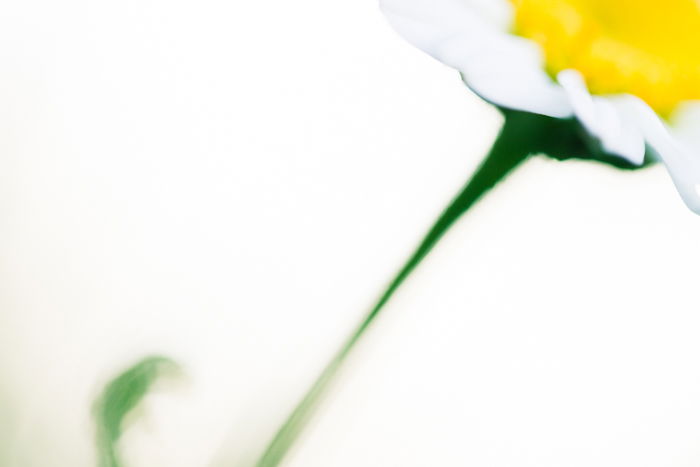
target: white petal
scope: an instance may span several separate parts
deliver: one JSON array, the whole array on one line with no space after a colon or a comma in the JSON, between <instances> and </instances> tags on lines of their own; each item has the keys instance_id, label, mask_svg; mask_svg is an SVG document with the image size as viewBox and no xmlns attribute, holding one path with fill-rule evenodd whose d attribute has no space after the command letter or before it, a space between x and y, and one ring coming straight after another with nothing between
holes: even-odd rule
<instances>
[{"instance_id":1,"label":"white petal","mask_svg":"<svg viewBox=\"0 0 700 467\"><path fill-rule=\"evenodd\" d=\"M675 138L676 138L685 146L700 154L700 101L690 101L683 104L676 110L672 116L669 130Z\"/></svg>"},{"instance_id":2,"label":"white petal","mask_svg":"<svg viewBox=\"0 0 700 467\"><path fill-rule=\"evenodd\" d=\"M468 85L485 99L500 106L561 118L570 116L572 112L566 94L544 71L541 49L534 43L507 33L512 9L505 0L401 0L380 0L382 9L392 26L411 43L446 64L460 71Z\"/></svg>"},{"instance_id":3,"label":"white petal","mask_svg":"<svg viewBox=\"0 0 700 467\"><path fill-rule=\"evenodd\" d=\"M647 104L640 99L633 96L629 96L617 102L617 107L625 118L637 126L643 134L646 141L655 151L664 163L679 192L687 206L696 213L700 214L700 147L697 135L691 138L688 128L693 121L700 124L700 120L695 120L687 115L685 125L679 125L677 130L670 130ZM695 124L693 134L700 130L700 125Z\"/></svg>"},{"instance_id":4,"label":"white petal","mask_svg":"<svg viewBox=\"0 0 700 467\"><path fill-rule=\"evenodd\" d=\"M592 135L600 140L601 145L606 152L622 157L637 165L643 163L645 151L645 142L642 133L634 123L627 119L623 118L615 103L622 97L616 96L601 97L597 96L591 96L581 75L576 70L566 70L558 73L558 80L568 95L575 115L582 124Z\"/></svg>"}]
</instances>

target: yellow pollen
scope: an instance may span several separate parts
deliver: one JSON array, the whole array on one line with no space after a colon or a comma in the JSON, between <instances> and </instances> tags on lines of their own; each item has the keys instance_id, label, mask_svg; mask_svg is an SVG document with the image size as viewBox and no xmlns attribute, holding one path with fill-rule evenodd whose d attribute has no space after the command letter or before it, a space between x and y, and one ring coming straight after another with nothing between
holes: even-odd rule
<instances>
[{"instance_id":1,"label":"yellow pollen","mask_svg":"<svg viewBox=\"0 0 700 467\"><path fill-rule=\"evenodd\" d=\"M700 99L700 0L511 0L515 10L514 33L535 41L541 45L545 55L547 71L553 75L564 69L576 69L583 75L592 94L630 93L641 98L662 115L668 116L681 101Z\"/></svg>"}]
</instances>

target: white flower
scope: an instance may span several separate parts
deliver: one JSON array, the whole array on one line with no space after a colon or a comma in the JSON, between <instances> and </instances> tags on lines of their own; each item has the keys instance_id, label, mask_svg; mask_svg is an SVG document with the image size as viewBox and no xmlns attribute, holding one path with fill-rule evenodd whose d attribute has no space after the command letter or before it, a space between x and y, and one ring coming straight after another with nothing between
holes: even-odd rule
<instances>
[{"instance_id":1,"label":"white flower","mask_svg":"<svg viewBox=\"0 0 700 467\"><path fill-rule=\"evenodd\" d=\"M691 210L700 214L700 7L695 0L669 0L660 8L654 1L606 0L380 0L383 11L394 28L410 42L444 63L460 71L466 84L484 99L498 106L559 118L575 117L592 136L596 137L606 152L623 157L634 164L642 164L647 146L663 161L685 202Z\"/></svg>"}]
</instances>

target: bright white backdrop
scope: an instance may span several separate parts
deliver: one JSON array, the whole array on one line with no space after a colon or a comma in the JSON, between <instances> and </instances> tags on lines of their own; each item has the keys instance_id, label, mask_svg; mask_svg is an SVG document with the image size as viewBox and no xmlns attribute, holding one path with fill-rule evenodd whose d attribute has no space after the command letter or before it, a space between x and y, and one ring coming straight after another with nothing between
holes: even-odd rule
<instances>
[{"instance_id":1,"label":"bright white backdrop","mask_svg":"<svg viewBox=\"0 0 700 467\"><path fill-rule=\"evenodd\" d=\"M0 5L0 388L3 467L93 466L90 404L103 382L125 365L156 351L182 363L188 379L148 397L122 443L129 467L248 466L334 350L489 147L501 121L496 111L470 95L453 72L401 41L384 22L374 2L292 2L28 0ZM455 227L394 300L353 357L315 423L289 459L292 466L685 466L700 462L700 309L698 295L700 219L687 211L660 167L631 174L592 164L533 159Z\"/></svg>"}]
</instances>

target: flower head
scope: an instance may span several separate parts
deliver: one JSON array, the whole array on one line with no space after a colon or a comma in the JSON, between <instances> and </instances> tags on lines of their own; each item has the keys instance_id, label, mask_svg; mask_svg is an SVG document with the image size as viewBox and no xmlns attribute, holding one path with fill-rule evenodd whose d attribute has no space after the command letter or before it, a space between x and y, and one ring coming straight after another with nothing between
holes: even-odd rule
<instances>
[{"instance_id":1,"label":"flower head","mask_svg":"<svg viewBox=\"0 0 700 467\"><path fill-rule=\"evenodd\" d=\"M667 0L661 9L657 3L645 0L381 0L382 8L394 28L412 43L446 64L460 71L466 84L480 96L498 106L558 118L575 118L590 135L598 141L603 152L623 158L635 165L642 165L647 153L663 161L685 202L695 213L700 213L700 4L695 0Z\"/></svg>"},{"instance_id":2,"label":"flower head","mask_svg":"<svg viewBox=\"0 0 700 467\"><path fill-rule=\"evenodd\" d=\"M595 0L513 0L514 15L513 33L531 39L540 45L544 53L546 69L552 76L565 69L575 69L581 73L590 91L595 94L629 93L638 96L663 115L670 115L681 102L700 98L700 12L696 0L672 0L664 2L664 8L659 8L658 2L622 0L615 1Z\"/></svg>"}]
</instances>

